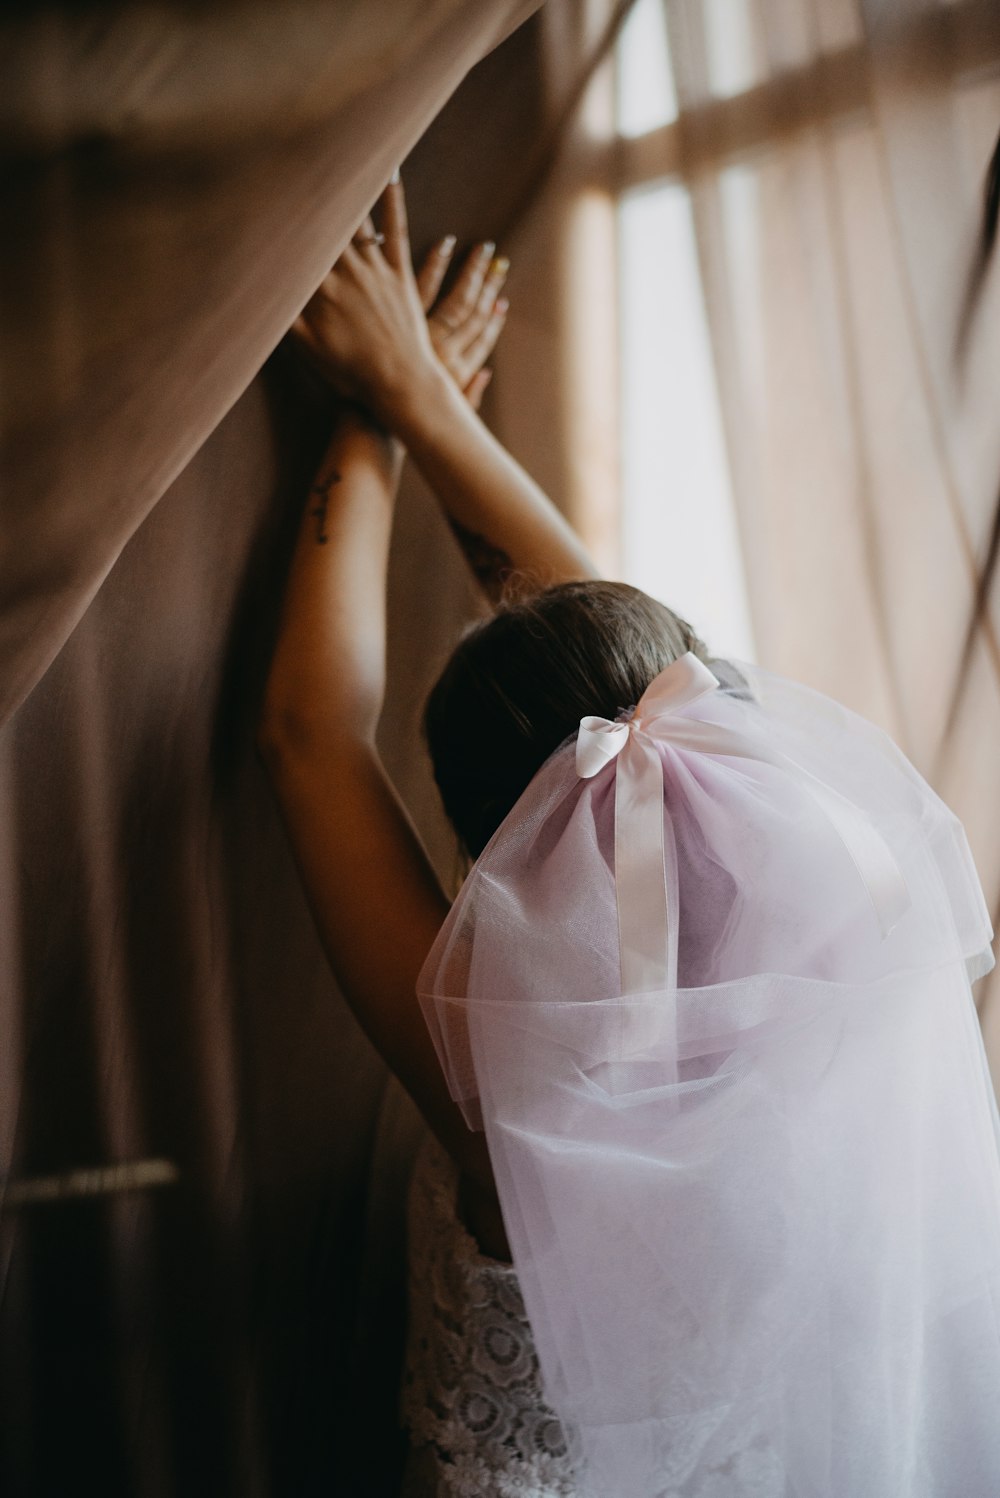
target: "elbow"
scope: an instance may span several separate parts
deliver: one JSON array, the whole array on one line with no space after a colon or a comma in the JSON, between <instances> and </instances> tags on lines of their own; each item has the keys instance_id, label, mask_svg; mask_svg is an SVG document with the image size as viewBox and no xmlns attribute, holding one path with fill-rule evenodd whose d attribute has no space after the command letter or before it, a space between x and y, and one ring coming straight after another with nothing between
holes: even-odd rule
<instances>
[{"instance_id":1,"label":"elbow","mask_svg":"<svg viewBox=\"0 0 1000 1498\"><path fill-rule=\"evenodd\" d=\"M280 759L282 754L282 740L279 726L270 715L262 715L257 724L254 739L258 754L265 764L269 765Z\"/></svg>"},{"instance_id":2,"label":"elbow","mask_svg":"<svg viewBox=\"0 0 1000 1498\"><path fill-rule=\"evenodd\" d=\"M267 765L280 763L307 749L317 735L314 714L304 711L302 707L269 690L262 705L255 731L255 740L258 753Z\"/></svg>"},{"instance_id":3,"label":"elbow","mask_svg":"<svg viewBox=\"0 0 1000 1498\"><path fill-rule=\"evenodd\" d=\"M324 754L340 746L373 744L383 700L385 672L384 647L363 648L348 641L309 648L309 642L297 641L285 648L280 641L265 686L255 732L256 746L266 762Z\"/></svg>"},{"instance_id":4,"label":"elbow","mask_svg":"<svg viewBox=\"0 0 1000 1498\"><path fill-rule=\"evenodd\" d=\"M377 717L350 710L345 711L326 701L305 705L266 698L256 726L255 740L258 753L270 772L279 771L290 765L363 749L368 750L374 746Z\"/></svg>"},{"instance_id":5,"label":"elbow","mask_svg":"<svg viewBox=\"0 0 1000 1498\"><path fill-rule=\"evenodd\" d=\"M267 767L279 766L310 751L321 738L316 726L308 715L295 708L272 702L265 702L256 726L255 741L258 753Z\"/></svg>"},{"instance_id":6,"label":"elbow","mask_svg":"<svg viewBox=\"0 0 1000 1498\"><path fill-rule=\"evenodd\" d=\"M325 705L325 695L310 672L303 670L301 661L282 657L280 651L269 671L256 725L255 740L259 754L267 763L284 760L309 747L310 743L319 737Z\"/></svg>"},{"instance_id":7,"label":"elbow","mask_svg":"<svg viewBox=\"0 0 1000 1498\"><path fill-rule=\"evenodd\" d=\"M290 743L287 728L276 716L269 713L262 715L257 724L254 738L258 756L269 773L274 773L288 758Z\"/></svg>"}]
</instances>

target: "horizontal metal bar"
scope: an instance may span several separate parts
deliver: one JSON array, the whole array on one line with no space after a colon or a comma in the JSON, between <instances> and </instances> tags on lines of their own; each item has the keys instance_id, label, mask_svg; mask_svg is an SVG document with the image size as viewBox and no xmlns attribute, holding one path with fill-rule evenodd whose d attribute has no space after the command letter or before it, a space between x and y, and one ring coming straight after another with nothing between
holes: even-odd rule
<instances>
[{"instance_id":1,"label":"horizontal metal bar","mask_svg":"<svg viewBox=\"0 0 1000 1498\"><path fill-rule=\"evenodd\" d=\"M180 1172L174 1163L166 1159L148 1159L111 1165L86 1168L50 1176L8 1180L0 1177L0 1211L47 1202L98 1197L173 1184L180 1178Z\"/></svg>"}]
</instances>

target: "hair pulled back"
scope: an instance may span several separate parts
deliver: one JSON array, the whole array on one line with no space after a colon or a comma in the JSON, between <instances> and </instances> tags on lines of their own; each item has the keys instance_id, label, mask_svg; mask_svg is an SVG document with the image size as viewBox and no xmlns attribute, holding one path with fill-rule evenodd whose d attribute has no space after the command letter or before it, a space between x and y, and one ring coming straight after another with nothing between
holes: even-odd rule
<instances>
[{"instance_id":1,"label":"hair pulled back","mask_svg":"<svg viewBox=\"0 0 1000 1498\"><path fill-rule=\"evenodd\" d=\"M476 858L547 758L590 713L611 719L636 704L650 682L670 663L689 650L708 663L708 652L689 624L664 605L634 587L615 582L589 581L562 584L507 605L463 636L428 698L423 725L443 806L468 853Z\"/></svg>"}]
</instances>

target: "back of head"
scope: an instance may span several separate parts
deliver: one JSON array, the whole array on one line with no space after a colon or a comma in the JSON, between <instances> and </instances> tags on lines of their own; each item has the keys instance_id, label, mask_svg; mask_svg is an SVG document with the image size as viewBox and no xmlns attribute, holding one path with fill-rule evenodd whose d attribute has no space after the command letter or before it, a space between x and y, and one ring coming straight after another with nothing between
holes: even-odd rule
<instances>
[{"instance_id":1,"label":"back of head","mask_svg":"<svg viewBox=\"0 0 1000 1498\"><path fill-rule=\"evenodd\" d=\"M549 755L578 728L581 717L592 713L611 719L637 703L649 683L669 664L689 650L708 662L707 650L688 623L650 596L621 582L587 581L563 584L508 605L470 631L458 645L430 695L425 712L425 730L436 779L448 815L467 851L476 858Z\"/></svg>"}]
</instances>

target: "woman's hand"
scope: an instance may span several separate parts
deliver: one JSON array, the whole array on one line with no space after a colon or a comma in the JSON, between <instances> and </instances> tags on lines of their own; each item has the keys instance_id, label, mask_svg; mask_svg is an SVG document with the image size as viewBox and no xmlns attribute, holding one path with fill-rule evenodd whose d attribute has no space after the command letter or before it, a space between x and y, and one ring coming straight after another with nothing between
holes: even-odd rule
<instances>
[{"instance_id":1,"label":"woman's hand","mask_svg":"<svg viewBox=\"0 0 1000 1498\"><path fill-rule=\"evenodd\" d=\"M509 263L493 258L493 245L481 245L468 259L452 290L434 306L455 245L452 237L442 241L429 256L417 279L412 269L403 190L399 181L388 184L383 200L383 234L376 234L371 218L367 218L292 328L310 355L339 393L366 406L385 425L392 429L395 414L427 377L445 369L476 408L490 379L484 365L501 332L508 305L499 294Z\"/></svg>"},{"instance_id":2,"label":"woman's hand","mask_svg":"<svg viewBox=\"0 0 1000 1498\"><path fill-rule=\"evenodd\" d=\"M418 278L418 287L424 309L429 313L428 324L432 343L439 359L476 410L493 374L484 365L496 344L505 322L509 302L500 293L510 265L506 257L495 258L493 242L480 243L469 255L452 289L435 305L437 295L449 265L455 244L454 236L447 236L429 254Z\"/></svg>"},{"instance_id":3,"label":"woman's hand","mask_svg":"<svg viewBox=\"0 0 1000 1498\"><path fill-rule=\"evenodd\" d=\"M438 299L454 246L451 240L442 241L416 278L412 268L402 187L395 181L385 191L380 235L368 218L294 326L305 347L337 389L360 405L399 441L438 498L489 597L495 597L503 580L515 574L537 586L598 576L594 564L562 515L473 413L488 379L484 364L502 328L507 305L499 293L508 264L495 258L493 245L481 245L466 262L451 292ZM338 587L341 613L347 585Z\"/></svg>"}]
</instances>

